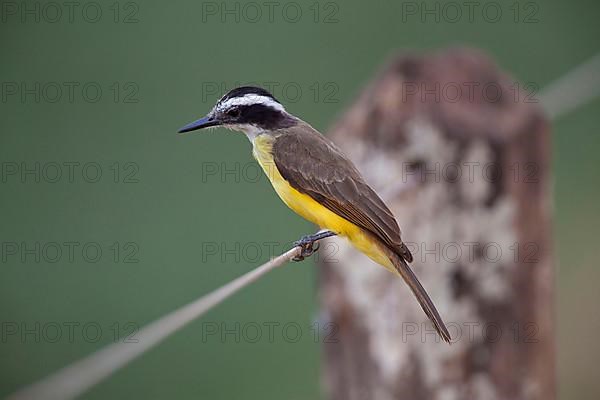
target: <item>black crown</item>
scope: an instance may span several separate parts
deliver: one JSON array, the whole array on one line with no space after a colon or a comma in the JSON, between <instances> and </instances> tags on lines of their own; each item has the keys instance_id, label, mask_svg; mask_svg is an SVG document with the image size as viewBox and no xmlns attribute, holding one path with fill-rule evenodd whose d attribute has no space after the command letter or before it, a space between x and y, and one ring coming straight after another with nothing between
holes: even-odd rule
<instances>
[{"instance_id":1,"label":"black crown","mask_svg":"<svg viewBox=\"0 0 600 400\"><path fill-rule=\"evenodd\" d=\"M227 100L232 98L241 97L251 94L268 97L278 102L278 101L271 93L264 89L259 87L249 86L243 86L241 87L235 88L231 90L221 98L220 102L223 102Z\"/></svg>"}]
</instances>

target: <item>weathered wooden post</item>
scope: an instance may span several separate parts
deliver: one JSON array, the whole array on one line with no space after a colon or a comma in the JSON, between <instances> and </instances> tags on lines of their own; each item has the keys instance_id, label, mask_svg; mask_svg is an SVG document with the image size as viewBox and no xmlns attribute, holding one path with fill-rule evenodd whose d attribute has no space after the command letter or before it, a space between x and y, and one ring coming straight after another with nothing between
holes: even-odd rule
<instances>
[{"instance_id":1,"label":"weathered wooden post","mask_svg":"<svg viewBox=\"0 0 600 400\"><path fill-rule=\"evenodd\" d=\"M411 265L432 297L455 339L451 346L441 342L403 282L338 240L340 251L321 266L320 289L324 314L336 327L335 339L324 344L324 375L329 397L336 400L371 399L394 399L461 400L530 399L551 400L555 398L555 363L553 265L551 238L550 130L530 91L500 71L488 58L474 50L456 49L436 54L399 56L388 65L328 134L356 163L370 184L377 188L393 210L416 260Z\"/></svg>"}]
</instances>

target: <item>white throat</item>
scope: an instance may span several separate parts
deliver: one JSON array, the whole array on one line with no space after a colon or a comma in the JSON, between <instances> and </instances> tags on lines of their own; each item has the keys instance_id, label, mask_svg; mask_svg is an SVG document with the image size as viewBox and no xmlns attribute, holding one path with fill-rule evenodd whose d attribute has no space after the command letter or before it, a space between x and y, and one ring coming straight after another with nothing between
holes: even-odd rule
<instances>
[{"instance_id":1,"label":"white throat","mask_svg":"<svg viewBox=\"0 0 600 400\"><path fill-rule=\"evenodd\" d=\"M236 124L234 125L228 125L225 127L236 131L243 132L252 143L256 137L266 132L265 130L256 126L249 124Z\"/></svg>"}]
</instances>

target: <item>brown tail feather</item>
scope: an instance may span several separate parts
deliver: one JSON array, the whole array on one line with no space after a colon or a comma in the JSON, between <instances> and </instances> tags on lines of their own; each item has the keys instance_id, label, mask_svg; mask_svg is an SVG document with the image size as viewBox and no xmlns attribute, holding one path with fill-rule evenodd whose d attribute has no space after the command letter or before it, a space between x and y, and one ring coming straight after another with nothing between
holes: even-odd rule
<instances>
[{"instance_id":1,"label":"brown tail feather","mask_svg":"<svg viewBox=\"0 0 600 400\"><path fill-rule=\"evenodd\" d=\"M386 252L398 272L413 292L423 310L432 322L434 325L438 333L446 342L450 343L451 337L444 323L432 301L414 273L406 262L402 257L391 250L386 248Z\"/></svg>"}]
</instances>

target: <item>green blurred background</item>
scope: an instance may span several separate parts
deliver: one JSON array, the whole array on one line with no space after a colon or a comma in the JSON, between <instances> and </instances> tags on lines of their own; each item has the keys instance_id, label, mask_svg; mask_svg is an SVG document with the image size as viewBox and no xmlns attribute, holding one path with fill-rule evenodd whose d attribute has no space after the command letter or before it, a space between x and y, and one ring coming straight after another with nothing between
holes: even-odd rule
<instances>
[{"instance_id":1,"label":"green blurred background","mask_svg":"<svg viewBox=\"0 0 600 400\"><path fill-rule=\"evenodd\" d=\"M496 2L504 13L497 23L488 21L476 10L473 20L442 13L440 20L406 15L406 1L278 2L270 19L265 2L258 2L262 16L243 4L195 1L81 2L71 17L65 4L57 2L63 16L55 23L56 11L46 2L0 2L1 83L0 154L4 175L0 188L2 259L0 263L0 322L4 323L0 345L0 397L7 394L123 336L259 264L272 254L314 228L286 209L263 178L256 180L248 141L241 135L219 130L203 135L175 136L178 127L204 114L223 91L243 82L276 83L272 92L292 111L324 132L390 55L400 50L428 51L461 44L481 48L516 79L543 87L600 51L599 2L593 1ZM314 260L280 269L231 299L87 393L85 399L125 398L320 399L320 348L310 329L318 314ZM560 398L596 399L600 389L595 366L599 354L596 333L600 328L597 253L600 136L598 132L600 100L595 100L556 120L553 127L555 227ZM263 326L263 337L255 343L205 333L224 322L231 329L253 323ZM297 324L304 330L297 343L281 334L284 324ZM21 168L34 168L38 162L42 176L39 183L32 174L20 179ZM12 254L13 246L33 248L37 241L41 249L29 255ZM279 323L272 341L264 337L266 323ZM239 259L221 249L235 249L236 243L247 256ZM70 260L64 242L78 242ZM55 163L60 164L63 176L54 183ZM72 183L65 164L73 162ZM207 248L219 248L220 254L207 255ZM435 2L416 3L420 7L434 7ZM238 171L223 175L223 166ZM63 254L55 258L55 242ZM73 338L68 337L68 323L73 327ZM62 336L53 342L59 325ZM93 263L98 247L103 254ZM63 89L58 99L55 83ZM72 100L67 85L74 85ZM23 6L32 12L22 16Z\"/></svg>"}]
</instances>

